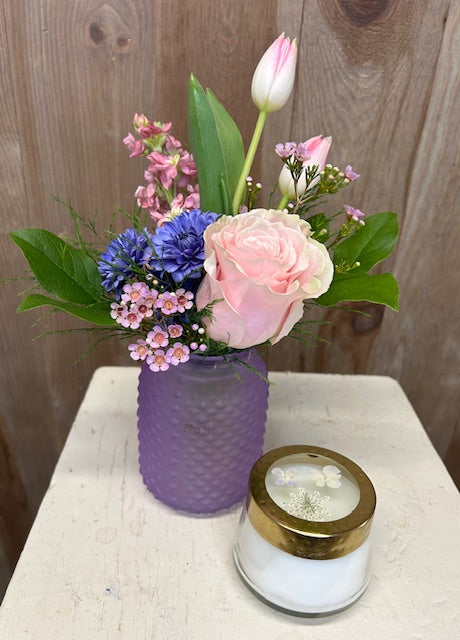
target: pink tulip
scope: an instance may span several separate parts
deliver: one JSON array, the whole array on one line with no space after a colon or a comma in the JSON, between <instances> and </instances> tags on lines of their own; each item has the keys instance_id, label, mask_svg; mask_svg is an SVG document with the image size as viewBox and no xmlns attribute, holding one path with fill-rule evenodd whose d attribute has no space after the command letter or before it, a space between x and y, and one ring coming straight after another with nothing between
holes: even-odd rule
<instances>
[{"instance_id":1,"label":"pink tulip","mask_svg":"<svg viewBox=\"0 0 460 640\"><path fill-rule=\"evenodd\" d=\"M252 99L259 110L269 113L280 109L288 100L294 83L297 52L297 47L295 38L291 43L289 38L284 37L284 32L275 40L262 57L254 73L252 84Z\"/></svg>"},{"instance_id":2,"label":"pink tulip","mask_svg":"<svg viewBox=\"0 0 460 640\"><path fill-rule=\"evenodd\" d=\"M325 167L327 158L332 142L332 138L319 135L309 139L302 144L302 151L308 154L309 159L303 162L304 169L316 166L318 172L323 171ZM297 186L297 190L295 190L294 182L290 170L284 164L278 180L280 192L291 199L296 198L304 193L307 188L305 170L301 174ZM309 185L309 189L319 181L319 174Z\"/></svg>"}]
</instances>

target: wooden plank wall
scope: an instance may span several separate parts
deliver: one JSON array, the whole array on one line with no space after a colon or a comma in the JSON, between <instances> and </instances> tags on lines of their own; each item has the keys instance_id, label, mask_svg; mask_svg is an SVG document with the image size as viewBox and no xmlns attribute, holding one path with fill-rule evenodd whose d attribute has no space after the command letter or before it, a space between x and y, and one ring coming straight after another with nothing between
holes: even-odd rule
<instances>
[{"instance_id":1,"label":"wooden plank wall","mask_svg":"<svg viewBox=\"0 0 460 640\"><path fill-rule=\"evenodd\" d=\"M0 0L0 143L1 226L0 247L2 278L23 273L26 265L7 237L7 232L22 226L46 227L57 233L70 233L69 219L50 194L72 199L74 206L87 214L97 213L101 228L108 223L114 205L130 208L135 187L142 181L142 162L130 160L121 142L135 112L144 112L156 119L173 120L177 137L186 138L186 81L191 70L218 95L238 121L247 143L257 115L250 98L251 75L261 53L282 30L299 39L299 67L295 92L286 108L269 118L260 155L253 172L269 189L280 168L272 149L276 142L291 139L300 141L318 133L332 134L335 142L329 158L336 164L352 163L362 176L348 191L344 200L370 213L389 209L400 213L401 240L391 264L401 284L401 310L398 315L371 305L362 305L372 318L333 310L322 315L336 324L321 326L320 335L333 341L310 350L288 340L265 353L270 369L392 375L400 381L439 452L460 485L459 363L458 226L458 174L460 4L452 0L155 0ZM29 285L23 280L2 284L2 331L0 335L0 596L17 559L93 370L100 365L129 364L125 352L116 344L102 346L76 366L71 363L90 346L89 336L72 334L32 341L42 331L79 326L66 318L51 315L38 328L31 325L36 316L15 313L18 292Z\"/></svg>"}]
</instances>

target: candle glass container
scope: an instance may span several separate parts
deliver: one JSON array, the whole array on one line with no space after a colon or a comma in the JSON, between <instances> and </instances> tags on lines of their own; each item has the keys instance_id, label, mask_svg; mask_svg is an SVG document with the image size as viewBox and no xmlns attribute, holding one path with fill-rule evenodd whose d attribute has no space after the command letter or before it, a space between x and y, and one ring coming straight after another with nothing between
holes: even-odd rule
<instances>
[{"instance_id":1,"label":"candle glass container","mask_svg":"<svg viewBox=\"0 0 460 640\"><path fill-rule=\"evenodd\" d=\"M250 589L268 604L287 612L307 616L314 616L331 614L346 608L359 598L368 585L370 573L370 532L376 501L373 485L361 468L346 457L324 448L296 445L273 450L261 457L252 468L247 499L240 522L237 542L234 546L234 559L239 574Z\"/></svg>"}]
</instances>

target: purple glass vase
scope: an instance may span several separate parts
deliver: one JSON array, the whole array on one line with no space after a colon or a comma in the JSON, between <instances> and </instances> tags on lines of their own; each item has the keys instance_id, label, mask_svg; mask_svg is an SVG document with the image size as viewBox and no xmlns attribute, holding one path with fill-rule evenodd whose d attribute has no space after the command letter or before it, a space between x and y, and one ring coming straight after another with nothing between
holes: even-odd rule
<instances>
[{"instance_id":1,"label":"purple glass vase","mask_svg":"<svg viewBox=\"0 0 460 640\"><path fill-rule=\"evenodd\" d=\"M267 369L262 359L254 349L225 356L207 357L192 355L188 362L154 374L144 362L139 377L138 400L139 460L141 473L147 487L158 499L174 508L197 514L212 513L229 507L243 499L246 494L249 474L253 464L262 454L268 399Z\"/></svg>"}]
</instances>

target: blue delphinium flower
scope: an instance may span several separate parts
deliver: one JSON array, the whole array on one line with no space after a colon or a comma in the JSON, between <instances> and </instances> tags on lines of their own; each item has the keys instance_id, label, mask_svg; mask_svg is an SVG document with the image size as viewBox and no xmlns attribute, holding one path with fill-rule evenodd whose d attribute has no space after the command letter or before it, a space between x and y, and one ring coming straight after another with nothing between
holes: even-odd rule
<instances>
[{"instance_id":1,"label":"blue delphinium flower","mask_svg":"<svg viewBox=\"0 0 460 640\"><path fill-rule=\"evenodd\" d=\"M105 252L101 254L101 258L97 265L100 273L103 279L102 286L109 292L115 292L116 298L120 298L123 286L128 279L134 276L137 268L141 268L149 262L152 253L151 248L153 241L153 236L146 229L141 233L137 233L134 229L130 228L123 233L117 236L107 247Z\"/></svg>"},{"instance_id":2,"label":"blue delphinium flower","mask_svg":"<svg viewBox=\"0 0 460 640\"><path fill-rule=\"evenodd\" d=\"M197 208L181 213L158 229L153 238L153 248L156 255L152 258L151 265L156 269L170 274L175 282L181 282L186 278L198 278L205 258L204 249L203 233L207 226L217 220L218 214L211 212L203 212Z\"/></svg>"}]
</instances>

